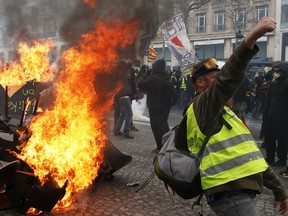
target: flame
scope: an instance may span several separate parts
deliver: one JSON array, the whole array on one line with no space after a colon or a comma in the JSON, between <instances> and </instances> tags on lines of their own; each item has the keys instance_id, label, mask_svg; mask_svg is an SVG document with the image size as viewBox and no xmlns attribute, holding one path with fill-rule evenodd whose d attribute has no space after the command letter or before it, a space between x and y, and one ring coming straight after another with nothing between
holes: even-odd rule
<instances>
[{"instance_id":1,"label":"flame","mask_svg":"<svg viewBox=\"0 0 288 216\"><path fill-rule=\"evenodd\" d=\"M84 3L88 4L91 8L95 8L96 4L96 0L83 0L84 2Z\"/></svg>"},{"instance_id":2,"label":"flame","mask_svg":"<svg viewBox=\"0 0 288 216\"><path fill-rule=\"evenodd\" d=\"M13 61L3 68L0 74L0 84L3 86L20 86L26 84L27 81L35 80L39 82L44 82L51 81L55 75L56 69L51 67L48 56L49 51L54 47L54 42L50 40L46 40L41 42L32 41L32 45L29 46L27 43L20 43L17 51L20 56L20 60Z\"/></svg>"},{"instance_id":3,"label":"flame","mask_svg":"<svg viewBox=\"0 0 288 216\"><path fill-rule=\"evenodd\" d=\"M107 137L105 133L105 122L102 117L110 110L113 98L112 96L113 92L94 92L93 80L97 79L97 74L108 73L112 71L119 56L117 52L119 48L124 47L133 43L138 34L138 29L140 22L137 20L129 20L123 21L119 20L104 24L102 21L98 21L94 30L82 36L82 40L75 46L66 51L63 56L64 69L60 72L55 84L56 97L53 109L45 111L34 118L31 123L30 128L32 135L27 144L18 157L28 163L43 184L47 176L51 176L61 188L68 179L68 185L66 189L66 193L62 200L58 202L54 209L59 210L72 204L75 193L85 188L92 183L98 174L98 171L103 160L103 151L107 141ZM107 95L109 100L102 103L100 95Z\"/></svg>"}]
</instances>

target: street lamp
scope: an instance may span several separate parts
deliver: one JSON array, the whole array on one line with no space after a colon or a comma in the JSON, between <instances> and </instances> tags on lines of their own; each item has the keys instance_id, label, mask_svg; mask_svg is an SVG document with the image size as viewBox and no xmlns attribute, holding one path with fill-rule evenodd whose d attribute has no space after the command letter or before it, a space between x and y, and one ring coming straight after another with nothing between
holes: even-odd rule
<instances>
[{"instance_id":1,"label":"street lamp","mask_svg":"<svg viewBox=\"0 0 288 216\"><path fill-rule=\"evenodd\" d=\"M237 33L236 31L235 37L236 41L234 42L236 42L236 46L238 46L242 41L242 40L244 37L241 32L241 31L240 29Z\"/></svg>"}]
</instances>

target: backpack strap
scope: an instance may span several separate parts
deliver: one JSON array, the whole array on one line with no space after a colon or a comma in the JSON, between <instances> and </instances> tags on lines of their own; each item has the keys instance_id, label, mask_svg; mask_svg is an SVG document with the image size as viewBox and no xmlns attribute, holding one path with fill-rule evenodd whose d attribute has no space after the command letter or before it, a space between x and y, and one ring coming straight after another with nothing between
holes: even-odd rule
<instances>
[{"instance_id":1,"label":"backpack strap","mask_svg":"<svg viewBox=\"0 0 288 216\"><path fill-rule=\"evenodd\" d=\"M199 152L196 159L197 161L197 165L200 165L200 163L202 159L203 154L206 146L210 138L213 134L215 129L218 122L219 121L215 121L213 125L212 126L211 130L209 130L209 131L203 142L203 143ZM218 114L218 116L220 115L222 114ZM215 118L218 119L218 117Z\"/></svg>"}]
</instances>

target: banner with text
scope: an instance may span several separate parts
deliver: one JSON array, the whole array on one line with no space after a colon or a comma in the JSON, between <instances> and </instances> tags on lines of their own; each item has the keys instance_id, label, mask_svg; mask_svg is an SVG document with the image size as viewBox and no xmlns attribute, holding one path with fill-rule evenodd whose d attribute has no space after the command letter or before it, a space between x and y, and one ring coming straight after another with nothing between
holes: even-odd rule
<instances>
[{"instance_id":1,"label":"banner with text","mask_svg":"<svg viewBox=\"0 0 288 216\"><path fill-rule=\"evenodd\" d=\"M183 73L190 73L190 69L189 69L194 63L198 62L198 58L195 55L195 51L192 51L192 47L189 39L187 33L185 25L183 18L183 14L181 13L167 20L163 23L159 29L159 31L163 35L165 43L168 47L170 51L175 57L178 61Z\"/></svg>"}]
</instances>

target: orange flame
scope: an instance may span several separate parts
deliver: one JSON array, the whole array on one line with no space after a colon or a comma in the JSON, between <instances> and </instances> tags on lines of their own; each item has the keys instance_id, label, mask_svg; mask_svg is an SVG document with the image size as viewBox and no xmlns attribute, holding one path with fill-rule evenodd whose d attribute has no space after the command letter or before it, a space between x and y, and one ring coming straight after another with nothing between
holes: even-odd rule
<instances>
[{"instance_id":1,"label":"orange flame","mask_svg":"<svg viewBox=\"0 0 288 216\"><path fill-rule=\"evenodd\" d=\"M117 51L122 48L133 43L138 34L139 21L133 20L128 21L115 21L109 24L105 24L100 21L96 23L96 28L89 33L83 36L81 41L75 46L66 51L63 56L64 67L55 83L56 97L54 106L51 110L47 110L34 118L30 127L32 135L27 144L19 156L22 159L32 167L42 183L45 181L45 177L49 175L62 187L67 179L68 184L64 198L58 203L55 209L59 209L69 206L73 201L74 194L90 185L97 176L99 168L103 160L103 151L107 141L107 137L104 132L105 128L105 123L103 117L110 109L112 102L112 92L95 92L93 82L98 74L111 72L116 62L119 57ZM111 98L107 102L103 103L100 96L104 94Z\"/></svg>"},{"instance_id":2,"label":"orange flame","mask_svg":"<svg viewBox=\"0 0 288 216\"><path fill-rule=\"evenodd\" d=\"M20 43L18 47L18 53L20 56L20 60L9 63L9 66L3 68L2 72L0 74L0 84L3 86L17 86L26 84L27 81L35 80L39 82L47 82L52 80L56 73L56 69L51 67L50 66L49 58L47 56L49 52L54 46L54 42L50 40L46 40L41 42L32 41L32 46L29 46L25 43Z\"/></svg>"}]
</instances>

